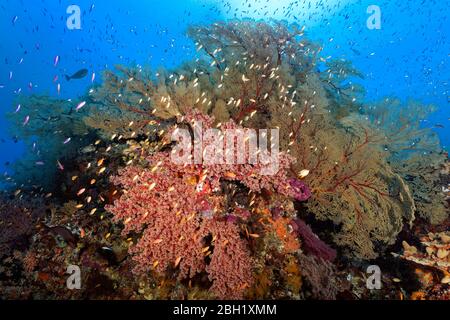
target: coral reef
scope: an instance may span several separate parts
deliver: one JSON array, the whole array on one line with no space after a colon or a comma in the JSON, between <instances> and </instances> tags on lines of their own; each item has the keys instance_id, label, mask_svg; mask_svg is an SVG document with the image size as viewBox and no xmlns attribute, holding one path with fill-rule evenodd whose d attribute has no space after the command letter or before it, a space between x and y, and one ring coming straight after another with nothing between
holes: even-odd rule
<instances>
[{"instance_id":1,"label":"coral reef","mask_svg":"<svg viewBox=\"0 0 450 320\"><path fill-rule=\"evenodd\" d=\"M23 158L13 163L12 168L14 172L13 179L8 179L8 183L17 186L41 186L52 192L55 188L54 180L57 180L58 174L64 167L66 163L78 155L78 149L92 141L91 129L83 124L82 115L86 110L76 110L77 102L57 99L46 96L37 96L33 95L28 97L22 96L15 102L20 106L17 112L6 115L11 123L10 130L12 135L25 143L26 153Z\"/></svg>"},{"instance_id":2,"label":"coral reef","mask_svg":"<svg viewBox=\"0 0 450 320\"><path fill-rule=\"evenodd\" d=\"M27 238L31 235L32 227L32 221L31 214L24 208L18 207L2 201L0 204L0 257L11 254L14 249L22 247L26 247L28 240Z\"/></svg>"},{"instance_id":3,"label":"coral reef","mask_svg":"<svg viewBox=\"0 0 450 320\"><path fill-rule=\"evenodd\" d=\"M425 248L425 252L419 252L417 248L408 244L407 242L403 242L404 253L401 255L395 255L423 266L433 267L443 271L447 275L442 280L445 285L450 282L449 272L450 272L450 232L442 232L438 234L431 233L421 238L421 245Z\"/></svg>"},{"instance_id":4,"label":"coral reef","mask_svg":"<svg viewBox=\"0 0 450 320\"><path fill-rule=\"evenodd\" d=\"M302 273L311 286L312 295L314 299L323 300L335 300L339 292L346 290L348 286L345 281L346 280L341 279L334 267L330 262L314 256L301 255L299 259L300 268Z\"/></svg>"},{"instance_id":5,"label":"coral reef","mask_svg":"<svg viewBox=\"0 0 450 320\"><path fill-rule=\"evenodd\" d=\"M409 244L404 240L402 244L404 253L400 254L393 253L394 257L400 258L413 263L415 267L415 273L421 286L418 291L414 291L411 295L411 299L416 300L448 300L449 296L450 270L450 232L432 233L420 237L420 248Z\"/></svg>"},{"instance_id":6,"label":"coral reef","mask_svg":"<svg viewBox=\"0 0 450 320\"><path fill-rule=\"evenodd\" d=\"M101 90L107 90L112 104L107 108L145 119L154 126L153 131L166 130L165 123L187 113L192 108L215 116L217 123L227 122L229 118L253 128L280 128L281 147L299 161L291 168L293 172L309 171L304 181L311 187L313 196L308 205L316 220L331 221L340 227L334 236L334 243L346 249L347 255L359 258L375 258L383 247L393 244L405 222L410 225L418 212L421 217L433 212L429 220L436 223L448 217L448 210L442 206L440 193L429 179L411 177L412 172L436 172L427 161L411 157L399 162L396 155L414 142L414 150L423 151L426 144L438 151L439 144L430 131L419 127L419 122L430 110L410 101L406 107L389 98L375 106L362 103L364 91L354 80L363 76L347 61L320 58L321 47L306 40L302 29L277 23L230 22L191 28L189 32L202 56L195 65L188 63L173 71L161 71L152 77L148 71L120 68L120 75L109 74ZM395 118L401 120L400 130L393 130ZM316 67L325 62L326 69L319 73ZM433 167L443 162L444 158L438 158ZM434 210L427 207L426 202L432 202ZM419 143L412 140L421 136Z\"/></svg>"},{"instance_id":7,"label":"coral reef","mask_svg":"<svg viewBox=\"0 0 450 320\"><path fill-rule=\"evenodd\" d=\"M291 182L285 174L290 164L289 158L281 159L280 169L275 176L264 176L260 174L260 165L240 164L200 164L176 164L172 162L169 153L160 152L147 158L147 167L129 166L111 180L123 189L123 196L112 205L105 208L114 214L116 220L123 222L125 226L123 233L125 237L131 232L142 233L142 237L132 250L137 263L136 272L143 273L153 269L161 273L167 271L171 267L179 268L178 279L192 277L206 269L213 283L211 288L220 297L242 297L241 291L252 284L251 275L251 256L239 236L240 231L230 218L227 222L219 222L226 216L234 213L232 209L233 204L228 203L223 190L225 181L238 181L248 188L249 192L260 192L264 189L271 192L277 192L289 197L307 199L299 189L291 186ZM188 124L194 119L203 119L203 131L209 129L214 120L197 112L186 114L185 120ZM209 265L205 265L205 256L212 260ZM206 237L212 237L211 245L207 243ZM226 127L230 128L233 123L229 123Z\"/></svg>"},{"instance_id":8,"label":"coral reef","mask_svg":"<svg viewBox=\"0 0 450 320\"><path fill-rule=\"evenodd\" d=\"M434 108L412 101L403 103L391 97L378 102L367 102L363 86L357 83L363 76L348 60L322 57L322 48L305 37L304 28L279 22L230 21L203 26L192 26L188 31L198 52L197 59L170 70L163 69L156 72L140 66L119 66L104 72L103 82L75 101L60 100L45 96L23 96L16 103L20 105L10 117L11 133L26 144L26 155L13 165L13 172L6 179L10 187L0 201L0 299L261 299L448 299L449 161L435 134L421 122ZM224 155L220 146L234 148L239 141L225 141L227 129L245 132L279 128L280 151L277 157L278 170L271 175L262 174L268 163L250 162L251 154L233 155L231 163L199 161L190 153L183 163L175 163L172 157L178 150L172 136L181 131L188 132L184 142L195 142L197 134L203 137L202 161L212 154ZM366 285L366 272L360 268L370 263L383 265L382 290L369 290ZM83 269L83 289L74 291L66 290L67 265L76 265Z\"/></svg>"}]
</instances>

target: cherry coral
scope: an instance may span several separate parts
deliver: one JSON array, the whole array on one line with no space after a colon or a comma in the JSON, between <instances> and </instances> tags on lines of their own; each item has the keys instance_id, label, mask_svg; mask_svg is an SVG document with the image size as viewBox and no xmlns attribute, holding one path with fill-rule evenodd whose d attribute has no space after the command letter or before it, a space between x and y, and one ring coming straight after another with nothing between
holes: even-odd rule
<instances>
[{"instance_id":1,"label":"cherry coral","mask_svg":"<svg viewBox=\"0 0 450 320\"><path fill-rule=\"evenodd\" d=\"M187 164L183 165L172 163L169 152L160 152L147 157L148 167L129 166L121 170L118 175L112 178L113 183L122 187L123 195L112 205L106 208L114 214L115 221L122 221L125 226L122 234L126 235L132 232L142 232L142 236L135 246L130 249L136 263L135 272L141 274L153 269L160 273L165 272L172 268L178 269L178 280L192 277L206 270L212 283L210 290L217 296L223 299L228 298L238 299L243 297L245 289L253 284L252 273L252 259L246 243L240 236L240 230L236 219L224 219L224 203L227 199L221 190L221 182L237 181L253 192L260 192L264 189L271 192L277 192L291 198L307 198L306 187L293 182L288 177L287 173L292 161L289 156L280 155L280 169L275 176L260 175L260 165L244 164ZM212 118L197 112L192 112L183 119L189 123L191 119L202 119L205 131L213 123ZM231 121L226 127L237 127ZM210 263L206 262L205 257L210 257Z\"/></svg>"}]
</instances>

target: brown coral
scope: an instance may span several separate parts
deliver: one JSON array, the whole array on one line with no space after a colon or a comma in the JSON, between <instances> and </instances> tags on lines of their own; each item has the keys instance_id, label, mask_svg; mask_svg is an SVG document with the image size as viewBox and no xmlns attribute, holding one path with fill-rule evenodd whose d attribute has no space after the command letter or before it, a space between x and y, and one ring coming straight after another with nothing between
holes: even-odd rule
<instances>
[{"instance_id":1,"label":"brown coral","mask_svg":"<svg viewBox=\"0 0 450 320\"><path fill-rule=\"evenodd\" d=\"M348 289L349 285L337 272L334 266L329 262L314 256L300 255L299 260L301 268L301 273L310 284L313 298L321 300L335 300L338 293L347 289Z\"/></svg>"}]
</instances>

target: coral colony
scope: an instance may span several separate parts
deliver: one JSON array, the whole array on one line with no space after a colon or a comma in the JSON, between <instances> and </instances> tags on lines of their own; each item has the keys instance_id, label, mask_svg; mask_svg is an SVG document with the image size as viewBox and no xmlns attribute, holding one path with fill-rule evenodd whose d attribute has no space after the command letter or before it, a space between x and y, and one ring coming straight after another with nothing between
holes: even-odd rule
<instances>
[{"instance_id":1,"label":"coral colony","mask_svg":"<svg viewBox=\"0 0 450 320\"><path fill-rule=\"evenodd\" d=\"M19 96L9 117L12 133L29 146L27 156L13 164L14 173L4 178L10 189L0 198L0 298L10 299L449 299L450 260L449 203L450 163L434 132L419 123L434 109L413 101L403 104L391 97L369 105L364 102L364 89L355 83L361 75L349 61L323 58L320 44L309 41L298 26L274 22L235 21L204 26L192 26L188 32L198 50L196 60L169 70L152 71L140 66L120 66L104 72L102 81L74 102L41 95ZM79 283L67 288L68 267L79 271ZM366 273L374 265L379 267L381 274ZM370 286L371 277L378 277L379 285Z\"/></svg>"}]
</instances>

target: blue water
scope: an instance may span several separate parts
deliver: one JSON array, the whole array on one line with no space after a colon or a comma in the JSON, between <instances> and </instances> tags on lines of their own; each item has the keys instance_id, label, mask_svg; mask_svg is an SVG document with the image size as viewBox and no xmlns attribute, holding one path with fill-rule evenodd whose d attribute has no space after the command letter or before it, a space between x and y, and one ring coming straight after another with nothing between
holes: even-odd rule
<instances>
[{"instance_id":1,"label":"blue water","mask_svg":"<svg viewBox=\"0 0 450 320\"><path fill-rule=\"evenodd\" d=\"M423 124L431 127L439 124L437 131L444 147L450 146L450 108L449 104L450 56L450 1L442 0L334 1L300 0L296 1L254 0L209 1L193 0L149 1L37 0L0 0L0 107L0 171L4 172L8 167L6 163L21 157L24 151L22 144L12 139L4 114L16 110L13 102L17 95L42 94L57 96L57 90L53 78L58 75L61 86L60 98L73 99L85 92L92 85L91 76L94 71L97 76L95 82L100 82L102 70L111 68L116 64L134 64L171 67L193 57L195 52L193 44L185 35L186 27L192 24L207 24L219 20L248 18L281 19L305 25L307 34L313 40L321 41L326 55L351 60L365 75L363 83L367 90L366 100L375 101L387 95L398 97L405 101L412 98L436 105L439 110ZM69 30L66 25L67 15L66 10L70 4L77 4L82 9L81 30ZM379 5L382 15L381 30L369 30L365 24L369 15L366 11L370 4ZM89 76L79 81L66 82L63 78L65 74L70 74L82 68L89 69ZM60 63L54 68L54 58L60 56Z\"/></svg>"}]
</instances>

